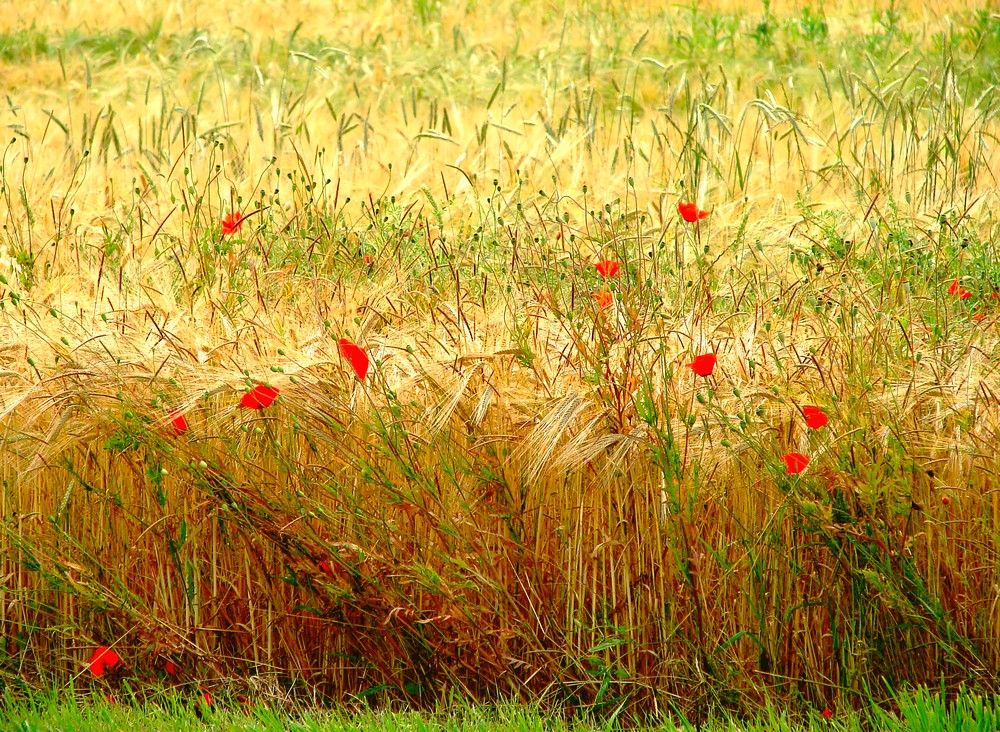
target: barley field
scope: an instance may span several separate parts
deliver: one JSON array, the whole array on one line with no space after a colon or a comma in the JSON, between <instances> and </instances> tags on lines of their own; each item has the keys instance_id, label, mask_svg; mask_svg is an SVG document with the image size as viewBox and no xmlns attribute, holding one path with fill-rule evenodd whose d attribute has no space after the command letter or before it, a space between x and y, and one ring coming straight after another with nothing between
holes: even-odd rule
<instances>
[{"instance_id":1,"label":"barley field","mask_svg":"<svg viewBox=\"0 0 1000 732\"><path fill-rule=\"evenodd\" d=\"M778 707L816 718L895 699L895 690L922 686L996 694L1000 669L1000 262L998 254L1000 15L993 3L798 4L411 0L86 3L25 0L0 6L0 221L0 685L14 695L52 688L104 695L170 689L221 697L434 708L453 699L539 703L570 716L702 719Z\"/></svg>"}]
</instances>

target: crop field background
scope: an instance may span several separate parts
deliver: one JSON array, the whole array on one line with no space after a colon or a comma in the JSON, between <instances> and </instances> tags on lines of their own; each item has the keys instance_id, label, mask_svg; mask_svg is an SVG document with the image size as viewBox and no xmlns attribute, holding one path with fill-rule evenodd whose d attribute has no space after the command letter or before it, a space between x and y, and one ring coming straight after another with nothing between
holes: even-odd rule
<instances>
[{"instance_id":1,"label":"crop field background","mask_svg":"<svg viewBox=\"0 0 1000 732\"><path fill-rule=\"evenodd\" d=\"M296 699L431 707L449 699L539 701L575 715L752 713L774 700L812 715L882 701L909 684L996 693L1000 661L1000 261L998 251L1000 17L992 4L818 4L499 1L146 3L20 2L0 6L0 465L0 685L7 689L185 689L223 699ZM91 663L99 646L111 648L117 664Z\"/></svg>"}]
</instances>

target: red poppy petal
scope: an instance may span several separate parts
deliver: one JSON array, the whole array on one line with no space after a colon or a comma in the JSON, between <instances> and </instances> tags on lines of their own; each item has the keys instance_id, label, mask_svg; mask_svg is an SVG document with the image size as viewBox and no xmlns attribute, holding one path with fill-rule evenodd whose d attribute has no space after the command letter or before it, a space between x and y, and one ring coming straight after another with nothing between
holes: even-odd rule
<instances>
[{"instance_id":1,"label":"red poppy petal","mask_svg":"<svg viewBox=\"0 0 1000 732\"><path fill-rule=\"evenodd\" d=\"M686 365L690 368L699 376L708 376L712 374L717 361L717 357L714 353L698 355L692 362Z\"/></svg>"},{"instance_id":2,"label":"red poppy petal","mask_svg":"<svg viewBox=\"0 0 1000 732\"><path fill-rule=\"evenodd\" d=\"M184 414L179 410L173 410L168 416L175 435L181 435L187 431L188 425Z\"/></svg>"},{"instance_id":3,"label":"red poppy petal","mask_svg":"<svg viewBox=\"0 0 1000 732\"><path fill-rule=\"evenodd\" d=\"M710 211L702 211L692 202L680 202L678 205L678 210L682 217L686 222L693 223L706 218L710 215Z\"/></svg>"},{"instance_id":4,"label":"red poppy petal","mask_svg":"<svg viewBox=\"0 0 1000 732\"><path fill-rule=\"evenodd\" d=\"M107 646L98 646L94 651L88 663L89 668L91 672L95 677L103 675L106 671L117 665L120 659L117 653Z\"/></svg>"},{"instance_id":5,"label":"red poppy petal","mask_svg":"<svg viewBox=\"0 0 1000 732\"><path fill-rule=\"evenodd\" d=\"M243 394L239 405L244 408L255 409L260 409L262 406L258 400L257 400L253 391Z\"/></svg>"},{"instance_id":6,"label":"red poppy petal","mask_svg":"<svg viewBox=\"0 0 1000 732\"><path fill-rule=\"evenodd\" d=\"M786 466L786 470L788 474L797 474L803 471L809 463L809 458L801 453L792 452L785 455L782 458Z\"/></svg>"},{"instance_id":7,"label":"red poppy petal","mask_svg":"<svg viewBox=\"0 0 1000 732\"><path fill-rule=\"evenodd\" d=\"M263 408L269 406L275 401L280 391L276 388L261 384L259 384L254 387L253 391L255 398Z\"/></svg>"},{"instance_id":8,"label":"red poppy petal","mask_svg":"<svg viewBox=\"0 0 1000 732\"><path fill-rule=\"evenodd\" d=\"M164 670L168 675L172 676L176 675L178 671L178 667L173 661L167 660L164 664Z\"/></svg>"},{"instance_id":9,"label":"red poppy petal","mask_svg":"<svg viewBox=\"0 0 1000 732\"><path fill-rule=\"evenodd\" d=\"M605 277L613 277L617 275L619 270L620 264L619 262L610 260L605 260L595 264L594 266L598 273Z\"/></svg>"},{"instance_id":10,"label":"red poppy petal","mask_svg":"<svg viewBox=\"0 0 1000 732\"><path fill-rule=\"evenodd\" d=\"M602 308L606 308L612 304L613 300L613 295L609 292L594 292L592 294L597 304Z\"/></svg>"},{"instance_id":11,"label":"red poppy petal","mask_svg":"<svg viewBox=\"0 0 1000 732\"><path fill-rule=\"evenodd\" d=\"M955 279L951 285L948 290L948 294L954 295L958 293L960 289L959 280Z\"/></svg>"},{"instance_id":12,"label":"red poppy petal","mask_svg":"<svg viewBox=\"0 0 1000 732\"><path fill-rule=\"evenodd\" d=\"M829 419L825 412L820 407L812 405L802 406L802 413L805 419L807 427L814 429L818 429L824 426L828 423Z\"/></svg>"},{"instance_id":13,"label":"red poppy petal","mask_svg":"<svg viewBox=\"0 0 1000 732\"><path fill-rule=\"evenodd\" d=\"M369 366L369 358L364 350L346 338L340 338L339 345L341 354L352 366L359 380L364 380L367 374Z\"/></svg>"},{"instance_id":14,"label":"red poppy petal","mask_svg":"<svg viewBox=\"0 0 1000 732\"><path fill-rule=\"evenodd\" d=\"M824 718L828 719L832 718L833 714L832 710L828 707L823 710L821 714Z\"/></svg>"},{"instance_id":15,"label":"red poppy petal","mask_svg":"<svg viewBox=\"0 0 1000 732\"><path fill-rule=\"evenodd\" d=\"M827 415L822 412L818 412L807 417L805 423L811 429L818 429L826 425L829 420Z\"/></svg>"},{"instance_id":16,"label":"red poppy petal","mask_svg":"<svg viewBox=\"0 0 1000 732\"><path fill-rule=\"evenodd\" d=\"M242 225L243 217L241 213L237 212L233 212L228 216L223 219L221 223L223 236L229 235L239 230Z\"/></svg>"},{"instance_id":17,"label":"red poppy petal","mask_svg":"<svg viewBox=\"0 0 1000 732\"><path fill-rule=\"evenodd\" d=\"M254 409L260 409L268 406L273 403L280 392L277 388L272 387L262 384L255 384L251 390L243 395L241 399L240 406L245 408Z\"/></svg>"}]
</instances>

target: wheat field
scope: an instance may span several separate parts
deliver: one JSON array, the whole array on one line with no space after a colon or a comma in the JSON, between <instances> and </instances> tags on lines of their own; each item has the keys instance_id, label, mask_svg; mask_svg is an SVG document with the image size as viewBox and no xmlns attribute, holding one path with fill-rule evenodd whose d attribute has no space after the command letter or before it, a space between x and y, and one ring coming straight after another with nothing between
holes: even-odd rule
<instances>
[{"instance_id":1,"label":"wheat field","mask_svg":"<svg viewBox=\"0 0 1000 732\"><path fill-rule=\"evenodd\" d=\"M152 2L107 7L70 1L0 7L0 73L6 93L0 196L0 415L1 681L8 689L178 686L224 694L431 705L450 698L538 700L575 714L743 712L776 699L800 711L867 705L908 684L995 691L1000 652L1000 551L997 204L1000 19L991 5L876 4L863 10L783 4L469 3ZM101 675L87 661L96 646L112 647L121 661Z\"/></svg>"}]
</instances>

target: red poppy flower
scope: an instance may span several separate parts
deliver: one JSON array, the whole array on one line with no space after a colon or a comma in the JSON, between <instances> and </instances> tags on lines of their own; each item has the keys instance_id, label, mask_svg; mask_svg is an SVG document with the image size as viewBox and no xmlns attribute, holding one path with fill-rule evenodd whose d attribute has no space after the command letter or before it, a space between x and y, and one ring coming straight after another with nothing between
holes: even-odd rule
<instances>
[{"instance_id":1,"label":"red poppy flower","mask_svg":"<svg viewBox=\"0 0 1000 732\"><path fill-rule=\"evenodd\" d=\"M792 452L783 456L782 458L786 465L786 470L788 474L796 474L801 473L810 462L809 458L801 453Z\"/></svg>"},{"instance_id":2,"label":"red poppy flower","mask_svg":"<svg viewBox=\"0 0 1000 732\"><path fill-rule=\"evenodd\" d=\"M329 561L323 560L319 562L318 561L317 566L321 572L328 576L333 577L334 573Z\"/></svg>"},{"instance_id":3,"label":"red poppy flower","mask_svg":"<svg viewBox=\"0 0 1000 732\"><path fill-rule=\"evenodd\" d=\"M599 307L606 308L611 305L613 301L613 297L612 293L605 291L600 292L594 292L593 296Z\"/></svg>"},{"instance_id":4,"label":"red poppy flower","mask_svg":"<svg viewBox=\"0 0 1000 732\"><path fill-rule=\"evenodd\" d=\"M949 496L945 495L941 497L941 500L942 504L946 506L950 505L951 500L950 500Z\"/></svg>"},{"instance_id":5,"label":"red poppy flower","mask_svg":"<svg viewBox=\"0 0 1000 732\"><path fill-rule=\"evenodd\" d=\"M222 236L227 236L235 233L241 229L244 218L240 212L233 212L223 219L221 223L222 231Z\"/></svg>"},{"instance_id":6,"label":"red poppy flower","mask_svg":"<svg viewBox=\"0 0 1000 732\"><path fill-rule=\"evenodd\" d=\"M244 408L255 409L260 409L268 406L273 403L280 391L276 388L260 384L256 384L250 392L245 393L241 399L240 406Z\"/></svg>"},{"instance_id":7,"label":"red poppy flower","mask_svg":"<svg viewBox=\"0 0 1000 732\"><path fill-rule=\"evenodd\" d=\"M620 264L619 262L611 260L605 260L595 264L594 266L598 273L605 277L613 277L617 275L619 270Z\"/></svg>"},{"instance_id":8,"label":"red poppy flower","mask_svg":"<svg viewBox=\"0 0 1000 732\"><path fill-rule=\"evenodd\" d=\"M678 210L682 217L686 222L693 223L708 217L710 212L700 210L694 202L678 202Z\"/></svg>"},{"instance_id":9,"label":"red poppy flower","mask_svg":"<svg viewBox=\"0 0 1000 732\"><path fill-rule=\"evenodd\" d=\"M367 374L369 366L369 358L364 350L346 338L340 338L339 344L341 355L350 363L359 379L363 381Z\"/></svg>"},{"instance_id":10,"label":"red poppy flower","mask_svg":"<svg viewBox=\"0 0 1000 732\"><path fill-rule=\"evenodd\" d=\"M962 288L958 279L955 279L948 290L948 294L959 297L959 299L968 299L972 297L972 293Z\"/></svg>"},{"instance_id":11,"label":"red poppy flower","mask_svg":"<svg viewBox=\"0 0 1000 732\"><path fill-rule=\"evenodd\" d=\"M164 664L164 670L167 674L171 676L175 676L179 669L175 663L170 660L166 660Z\"/></svg>"},{"instance_id":12,"label":"red poppy flower","mask_svg":"<svg viewBox=\"0 0 1000 732\"><path fill-rule=\"evenodd\" d=\"M363 256L363 262L367 265L371 265L372 261L371 257L367 254Z\"/></svg>"},{"instance_id":13,"label":"red poppy flower","mask_svg":"<svg viewBox=\"0 0 1000 732\"><path fill-rule=\"evenodd\" d=\"M199 697L200 701L207 706L214 706L214 700L211 694L207 691L202 691Z\"/></svg>"},{"instance_id":14,"label":"red poppy flower","mask_svg":"<svg viewBox=\"0 0 1000 732\"><path fill-rule=\"evenodd\" d=\"M814 406L803 406L802 411L807 426L811 429L818 429L824 426L828 423L828 417L820 407Z\"/></svg>"},{"instance_id":15,"label":"red poppy flower","mask_svg":"<svg viewBox=\"0 0 1000 732\"><path fill-rule=\"evenodd\" d=\"M718 357L713 353L698 355L692 362L686 365L690 368L699 376L708 376L712 374Z\"/></svg>"},{"instance_id":16,"label":"red poppy flower","mask_svg":"<svg viewBox=\"0 0 1000 732\"><path fill-rule=\"evenodd\" d=\"M827 707L822 711L821 715L826 719L831 719L833 715L833 714L832 710L828 707Z\"/></svg>"},{"instance_id":17,"label":"red poppy flower","mask_svg":"<svg viewBox=\"0 0 1000 732\"><path fill-rule=\"evenodd\" d=\"M94 677L98 677L103 675L109 670L118 664L120 659L117 653L107 646L98 646L94 651L88 663L89 669Z\"/></svg>"},{"instance_id":18,"label":"red poppy flower","mask_svg":"<svg viewBox=\"0 0 1000 732\"><path fill-rule=\"evenodd\" d=\"M179 410L174 410L169 413L168 417L174 434L178 436L183 434L188 430L188 425L184 414Z\"/></svg>"}]
</instances>

